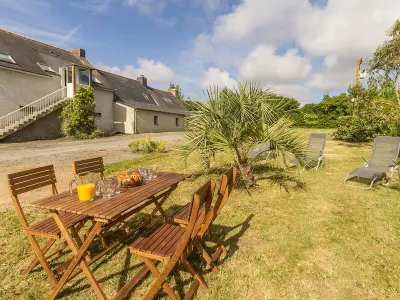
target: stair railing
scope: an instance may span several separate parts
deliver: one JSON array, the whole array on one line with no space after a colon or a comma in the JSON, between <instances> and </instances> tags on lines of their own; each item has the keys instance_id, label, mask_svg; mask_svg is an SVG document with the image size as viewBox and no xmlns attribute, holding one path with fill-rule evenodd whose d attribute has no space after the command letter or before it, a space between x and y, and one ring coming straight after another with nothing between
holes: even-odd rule
<instances>
[{"instance_id":1,"label":"stair railing","mask_svg":"<svg viewBox=\"0 0 400 300\"><path fill-rule=\"evenodd\" d=\"M0 117L0 130L5 128L16 123L21 120L30 115L34 115L35 113L39 113L43 111L50 106L55 104L63 99L67 97L67 86L60 89L51 93L12 112L11 112L4 116Z\"/></svg>"}]
</instances>

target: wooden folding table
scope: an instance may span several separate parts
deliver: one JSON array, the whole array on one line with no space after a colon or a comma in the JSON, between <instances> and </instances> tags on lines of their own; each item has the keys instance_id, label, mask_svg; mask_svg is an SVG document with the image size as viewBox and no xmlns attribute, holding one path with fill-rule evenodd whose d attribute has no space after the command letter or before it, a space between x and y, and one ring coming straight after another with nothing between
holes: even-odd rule
<instances>
[{"instance_id":1,"label":"wooden folding table","mask_svg":"<svg viewBox=\"0 0 400 300\"><path fill-rule=\"evenodd\" d=\"M94 291L99 299L106 299L105 294L88 266L93 263L112 249L115 244L104 250L98 255L90 260L84 259L88 257L87 250L93 240L100 232L117 224L148 206L152 204L156 206L151 215L152 216L158 211L167 220L167 216L162 208L163 203L165 202L172 191L176 189L179 182L187 178L188 174L168 173L159 173L157 178L144 182L142 186L131 188L124 188L119 195L114 195L111 199L105 200L101 199L96 199L91 202L80 202L76 194L71 195L68 191L63 193L36 201L30 204L30 206L51 211L53 216L63 235L74 255L61 278L59 279L48 299L54 299L68 280L70 280L80 272L80 270L74 271L78 264L88 279ZM88 232L84 241L78 245L60 217L61 212L67 212L86 216L93 219L93 225ZM134 287L147 273L148 269L145 266L137 275L137 280L131 280L130 288ZM119 298L127 292L123 289L116 294L115 298Z\"/></svg>"}]
</instances>

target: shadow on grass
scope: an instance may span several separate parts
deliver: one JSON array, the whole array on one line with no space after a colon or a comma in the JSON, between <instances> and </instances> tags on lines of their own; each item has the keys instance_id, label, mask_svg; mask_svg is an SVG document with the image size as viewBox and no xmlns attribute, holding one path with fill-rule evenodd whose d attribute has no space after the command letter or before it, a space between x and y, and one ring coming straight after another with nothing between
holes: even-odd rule
<instances>
[{"instance_id":1,"label":"shadow on grass","mask_svg":"<svg viewBox=\"0 0 400 300\"><path fill-rule=\"evenodd\" d=\"M354 142L353 143L349 142L338 142L337 146L341 146L349 148L362 148L366 147L371 146L371 143L367 142L362 142L358 143Z\"/></svg>"},{"instance_id":2,"label":"shadow on grass","mask_svg":"<svg viewBox=\"0 0 400 300\"><path fill-rule=\"evenodd\" d=\"M261 174L261 176L257 177L257 181L267 181L270 186L279 186L280 190L284 189L288 194L292 190L296 191L299 190L307 190L306 182L301 180L298 175L293 175L293 172L289 172L285 169L271 166L264 164L259 164L254 166L254 172L257 176L257 174Z\"/></svg>"},{"instance_id":3,"label":"shadow on grass","mask_svg":"<svg viewBox=\"0 0 400 300\"><path fill-rule=\"evenodd\" d=\"M96 272L99 268L109 262L110 258L125 249L126 253L122 269L114 272L108 275L98 279L98 283L103 283L118 277L118 290L122 288L129 280L128 273L133 270L143 267L145 263L140 263L130 266L132 255L127 247L139 236L139 233L124 241L93 265L91 267L92 272ZM220 237L224 244L228 249L228 254L223 259L219 260L219 264L221 264L234 254L239 248L237 245L239 240L244 234L250 226L250 222L254 215L252 213L245 221L232 227L220 225L212 225L213 232ZM180 298L183 298L185 293L185 286L191 284L192 278L183 280L180 274L183 268L179 267L172 272L169 277L174 278L175 282L174 289ZM84 276L78 279L73 279L73 287L65 288L59 295L59 297L73 297L72 294L91 288L90 284L78 285L87 278ZM196 253L190 254L190 262L196 270L202 269L204 265L203 259ZM130 219L126 223L129 228L137 229L138 222L146 216L142 214L137 217ZM172 215L182 207L180 206L172 206L166 210L167 215ZM162 217L155 217L150 226L158 223L162 223ZM237 233L226 239L230 232L241 228ZM208 248L210 254L215 252L217 248ZM156 298L165 296L164 292L160 291ZM134 288L126 298L129 299L135 291ZM101 252L101 246L96 250L96 254ZM100 243L98 240L96 244Z\"/></svg>"},{"instance_id":4,"label":"shadow on grass","mask_svg":"<svg viewBox=\"0 0 400 300\"><path fill-rule=\"evenodd\" d=\"M213 177L218 177L218 176L226 173L232 166L228 165L223 165L225 166L217 166L219 167L214 166L206 170L198 170L192 174L193 175L189 178L193 181L200 177L204 175L207 175Z\"/></svg>"}]
</instances>

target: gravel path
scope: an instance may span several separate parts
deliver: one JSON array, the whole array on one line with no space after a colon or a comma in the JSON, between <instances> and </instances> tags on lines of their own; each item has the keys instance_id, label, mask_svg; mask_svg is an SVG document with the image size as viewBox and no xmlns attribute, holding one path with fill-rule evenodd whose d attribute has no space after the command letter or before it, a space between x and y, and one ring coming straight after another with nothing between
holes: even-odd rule
<instances>
[{"instance_id":1,"label":"gravel path","mask_svg":"<svg viewBox=\"0 0 400 300\"><path fill-rule=\"evenodd\" d=\"M59 191L63 191L68 189L68 184L72 177L71 166L74 160L90 158L90 157L103 156L105 164L124 160L133 159L139 155L131 153L128 149L128 143L134 140L144 138L149 135L155 140L167 140L170 146L176 144L181 138L181 133L157 133L153 134L125 135L120 135L93 140L66 140L62 139L21 143L0 144L0 210L7 209L10 205L10 198L7 185L6 176L9 173L15 172L48 164L54 165L58 182L57 186ZM23 199L24 201L33 200L48 195L48 188L43 188L32 194L28 192L30 199Z\"/></svg>"}]
</instances>

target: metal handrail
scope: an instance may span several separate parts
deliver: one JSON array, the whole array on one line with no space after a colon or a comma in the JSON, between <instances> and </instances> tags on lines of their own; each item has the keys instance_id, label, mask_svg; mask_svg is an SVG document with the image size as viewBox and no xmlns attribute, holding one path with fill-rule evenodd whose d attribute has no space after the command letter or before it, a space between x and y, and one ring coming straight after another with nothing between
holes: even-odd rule
<instances>
[{"instance_id":1,"label":"metal handrail","mask_svg":"<svg viewBox=\"0 0 400 300\"><path fill-rule=\"evenodd\" d=\"M65 99L67 94L67 86L60 89L51 93L12 112L11 112L4 116L0 117L0 129L5 129L6 127L16 123L21 120L30 115L39 113L50 106L55 104L61 100Z\"/></svg>"}]
</instances>

